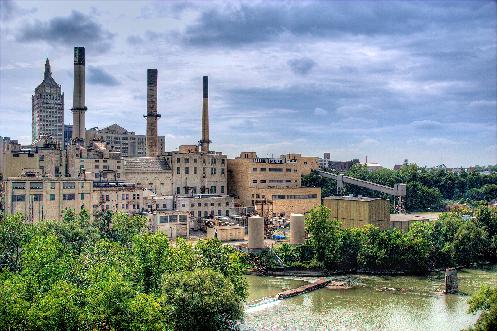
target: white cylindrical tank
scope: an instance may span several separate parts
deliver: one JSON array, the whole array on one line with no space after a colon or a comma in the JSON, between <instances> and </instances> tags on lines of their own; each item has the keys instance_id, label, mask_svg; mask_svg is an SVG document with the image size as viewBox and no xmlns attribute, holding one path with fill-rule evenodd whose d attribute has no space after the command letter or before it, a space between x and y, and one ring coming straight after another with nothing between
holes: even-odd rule
<instances>
[{"instance_id":1,"label":"white cylindrical tank","mask_svg":"<svg viewBox=\"0 0 497 331\"><path fill-rule=\"evenodd\" d=\"M290 244L303 244L305 240L305 219L304 215L300 214L291 214L290 219Z\"/></svg>"},{"instance_id":2,"label":"white cylindrical tank","mask_svg":"<svg viewBox=\"0 0 497 331\"><path fill-rule=\"evenodd\" d=\"M248 245L248 249L260 249L264 248L264 219L259 216L253 216L248 218L248 238L249 236Z\"/></svg>"}]
</instances>

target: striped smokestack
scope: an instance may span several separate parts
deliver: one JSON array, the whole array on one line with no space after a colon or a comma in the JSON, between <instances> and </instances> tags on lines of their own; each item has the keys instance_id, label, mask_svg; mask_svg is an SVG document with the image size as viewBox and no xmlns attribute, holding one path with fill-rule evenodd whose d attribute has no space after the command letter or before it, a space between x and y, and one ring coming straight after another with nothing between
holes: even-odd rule
<instances>
[{"instance_id":1,"label":"striped smokestack","mask_svg":"<svg viewBox=\"0 0 497 331\"><path fill-rule=\"evenodd\" d=\"M157 85L158 69L147 69L147 114L143 116L147 118L146 141L146 152L148 157L154 157L159 155L158 150L158 138L157 119L161 117L161 115L157 113Z\"/></svg>"},{"instance_id":2,"label":"striped smokestack","mask_svg":"<svg viewBox=\"0 0 497 331\"><path fill-rule=\"evenodd\" d=\"M85 126L85 113L87 109L85 105L85 47L74 47L74 78L73 101L73 108L71 109L73 113L73 124L72 139L84 143L86 131Z\"/></svg>"},{"instance_id":3,"label":"striped smokestack","mask_svg":"<svg viewBox=\"0 0 497 331\"><path fill-rule=\"evenodd\" d=\"M209 127L208 104L208 76L203 76L203 98L202 121L202 138L200 142L201 148L201 152L208 153L209 151L209 143L211 142L209 139Z\"/></svg>"}]
</instances>

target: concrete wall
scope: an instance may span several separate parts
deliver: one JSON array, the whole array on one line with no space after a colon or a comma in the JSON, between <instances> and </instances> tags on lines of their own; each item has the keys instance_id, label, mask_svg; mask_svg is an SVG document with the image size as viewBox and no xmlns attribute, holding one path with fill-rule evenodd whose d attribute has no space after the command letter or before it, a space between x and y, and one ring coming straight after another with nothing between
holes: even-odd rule
<instances>
[{"instance_id":1,"label":"concrete wall","mask_svg":"<svg viewBox=\"0 0 497 331\"><path fill-rule=\"evenodd\" d=\"M382 199L335 197L323 198L323 204L331 210L330 218L341 220L343 228L357 227L361 227L365 225L370 224L377 226L381 229L385 229L389 227L390 216L389 209L389 205L388 201Z\"/></svg>"}]
</instances>

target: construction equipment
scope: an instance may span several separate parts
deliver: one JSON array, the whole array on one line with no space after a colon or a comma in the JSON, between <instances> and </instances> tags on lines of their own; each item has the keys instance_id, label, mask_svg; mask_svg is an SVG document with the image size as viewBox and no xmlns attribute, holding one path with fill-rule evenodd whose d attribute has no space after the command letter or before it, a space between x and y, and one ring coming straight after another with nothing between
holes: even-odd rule
<instances>
[{"instance_id":1,"label":"construction equipment","mask_svg":"<svg viewBox=\"0 0 497 331\"><path fill-rule=\"evenodd\" d=\"M387 194L392 196L396 199L395 204L395 208L396 212L401 213L405 212L404 203L405 198L406 194L406 184L400 183L395 184L394 187L391 187L351 177L341 174L336 174L329 172L321 170L315 170L320 177L330 178L336 180L337 184L337 193L342 195L344 187L344 183L353 185L369 189L375 191Z\"/></svg>"}]
</instances>

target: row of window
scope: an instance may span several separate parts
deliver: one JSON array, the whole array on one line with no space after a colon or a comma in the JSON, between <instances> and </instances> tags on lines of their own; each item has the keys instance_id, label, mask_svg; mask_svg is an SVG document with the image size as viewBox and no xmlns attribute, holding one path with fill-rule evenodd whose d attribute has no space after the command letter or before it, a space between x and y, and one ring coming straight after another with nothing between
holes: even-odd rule
<instances>
[{"instance_id":1,"label":"row of window","mask_svg":"<svg viewBox=\"0 0 497 331\"><path fill-rule=\"evenodd\" d=\"M211 160L210 164L212 165L216 165L217 164L217 160L218 159L214 158L209 159ZM184 163L190 163L190 158L184 158ZM225 164L225 160L223 157L221 160L221 165L223 165ZM177 163L181 163L181 158L178 157L176 160ZM193 160L193 163L197 163L197 159L195 157ZM206 164L206 162L204 158L203 160L203 164Z\"/></svg>"},{"instance_id":2,"label":"row of window","mask_svg":"<svg viewBox=\"0 0 497 331\"><path fill-rule=\"evenodd\" d=\"M184 194L195 193L197 193L196 187L184 187ZM209 188L205 188L207 192L201 192L204 193L209 193L213 194L217 193L217 187L215 186L211 186L209 190ZM223 194L225 193L225 188L224 186L220 186L220 193ZM181 189L182 188L178 187L176 189L176 194L181 194Z\"/></svg>"},{"instance_id":3,"label":"row of window","mask_svg":"<svg viewBox=\"0 0 497 331\"><path fill-rule=\"evenodd\" d=\"M259 171L262 172L266 172L267 169L270 172L283 172L284 169L282 168L259 168ZM292 172L292 169L290 168L286 168L286 172ZM258 168L253 168L252 170L253 172L257 172L258 170ZM295 170L294 168L294 172L297 172L296 168Z\"/></svg>"},{"instance_id":4,"label":"row of window","mask_svg":"<svg viewBox=\"0 0 497 331\"><path fill-rule=\"evenodd\" d=\"M210 174L212 175L216 175L217 173L217 168L210 168ZM185 167L184 170L184 174L186 175L190 174L190 169L189 167ZM177 167L176 170L176 174L181 174L181 167ZM194 167L193 170L193 174L197 174L197 167ZM225 173L225 168L221 168L221 174L224 175ZM203 174L205 174L205 168L203 168Z\"/></svg>"},{"instance_id":5,"label":"row of window","mask_svg":"<svg viewBox=\"0 0 497 331\"><path fill-rule=\"evenodd\" d=\"M12 195L12 202L24 202L26 198L26 194L22 194L18 195ZM73 193L69 193L71 194L63 194L63 200L68 201L76 200L75 199L76 195ZM31 197L32 201L43 201L43 194L32 194ZM55 201L56 195L54 194L50 194L50 201ZM83 200L85 199L85 195L86 194L82 193L80 195L80 199Z\"/></svg>"},{"instance_id":6,"label":"row of window","mask_svg":"<svg viewBox=\"0 0 497 331\"><path fill-rule=\"evenodd\" d=\"M291 183L292 181L288 179L286 180L257 180L253 180L251 181L255 184L259 182L260 183ZM297 180L294 181L297 182Z\"/></svg>"},{"instance_id":7,"label":"row of window","mask_svg":"<svg viewBox=\"0 0 497 331\"><path fill-rule=\"evenodd\" d=\"M317 198L317 194L304 194L300 195L273 195L272 198L273 200L292 199L315 199Z\"/></svg>"},{"instance_id":8,"label":"row of window","mask_svg":"<svg viewBox=\"0 0 497 331\"><path fill-rule=\"evenodd\" d=\"M43 189L43 182L29 182L29 185L30 189ZM26 182L13 182L12 184L12 188L15 189L25 189L26 187ZM64 182L62 183L63 189L75 189L77 183L73 182ZM55 189L56 184L54 183L56 182L50 182L50 187L51 189ZM81 182L80 185L81 188L84 188L84 182Z\"/></svg>"}]
</instances>

